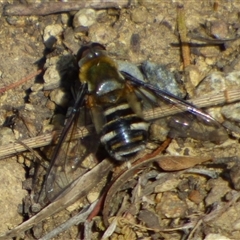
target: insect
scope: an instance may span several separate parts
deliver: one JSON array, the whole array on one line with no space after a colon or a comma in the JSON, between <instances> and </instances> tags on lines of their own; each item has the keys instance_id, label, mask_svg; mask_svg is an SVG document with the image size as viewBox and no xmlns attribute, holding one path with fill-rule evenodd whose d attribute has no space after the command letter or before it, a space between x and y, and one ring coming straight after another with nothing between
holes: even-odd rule
<instances>
[{"instance_id":1,"label":"insect","mask_svg":"<svg viewBox=\"0 0 240 240\"><path fill-rule=\"evenodd\" d=\"M143 116L143 110L150 106L161 106L161 104L172 104L188 114L174 116L170 122L171 128L177 130L178 134L174 136L181 136L186 137L194 135L204 136L208 138L212 137L213 141L221 141L221 135L217 133L224 128L209 115L187 102L148 83L139 80L127 73L119 71L117 65L113 59L109 57L104 47L97 43L93 43L83 48L80 52L79 69L79 78L81 82L81 87L77 95L75 105L70 116L65 125L57 145L51 158L51 164L47 175L45 185L50 201L57 192L66 187L72 177L72 170L83 160L83 156L77 156L77 149L75 153L75 158L74 162L68 157L71 147L69 143L62 152L66 135L77 127L77 123L80 111L83 106L90 112L92 122L95 130L94 141L93 145L98 146L99 142L104 146L111 158L117 161L126 161L144 148L148 139L148 131L151 121L146 121ZM208 130L202 130L201 134L190 128L194 121L210 127ZM77 146L79 149L84 143L84 139L79 139ZM224 135L226 134L224 129Z\"/></svg>"}]
</instances>

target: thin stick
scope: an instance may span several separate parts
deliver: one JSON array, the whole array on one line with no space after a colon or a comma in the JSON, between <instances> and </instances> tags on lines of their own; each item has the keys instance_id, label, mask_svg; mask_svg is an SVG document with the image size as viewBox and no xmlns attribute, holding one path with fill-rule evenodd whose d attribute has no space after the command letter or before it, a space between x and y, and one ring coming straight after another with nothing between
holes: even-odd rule
<instances>
[{"instance_id":1,"label":"thin stick","mask_svg":"<svg viewBox=\"0 0 240 240\"><path fill-rule=\"evenodd\" d=\"M180 41L181 45L183 62L184 68L185 68L190 65L190 50L189 43L188 45L189 40L187 37L187 31L185 19L185 14L184 7L182 6L178 6L177 9L177 20L178 30L180 37Z\"/></svg>"},{"instance_id":2,"label":"thin stick","mask_svg":"<svg viewBox=\"0 0 240 240\"><path fill-rule=\"evenodd\" d=\"M5 87L1 88L0 89L0 93L3 93L9 90L17 87L26 82L35 77L43 71L40 68L39 70L33 73L32 73L26 77L23 78L18 81L11 84Z\"/></svg>"},{"instance_id":3,"label":"thin stick","mask_svg":"<svg viewBox=\"0 0 240 240\"><path fill-rule=\"evenodd\" d=\"M6 158L21 152L26 151L26 148L23 146L25 145L29 148L38 148L50 145L52 143L53 137L59 137L61 133L61 131L57 131L52 133L47 133L39 136L24 140L21 141L21 144L17 142L4 145L0 147L0 159ZM73 139L77 139L88 135L92 132L94 131L92 125L85 127L83 127L80 129L74 134ZM67 137L66 141L68 141L70 137Z\"/></svg>"},{"instance_id":4,"label":"thin stick","mask_svg":"<svg viewBox=\"0 0 240 240\"><path fill-rule=\"evenodd\" d=\"M130 4L128 0L123 0L119 1L115 0L87 0L89 1L85 1L63 2L57 2L39 3L25 4L27 5L21 4L7 5L4 9L3 15L8 16L16 16L43 15L47 15L57 13L73 11L77 11L83 8L103 9L110 8L121 8L126 7Z\"/></svg>"},{"instance_id":5,"label":"thin stick","mask_svg":"<svg viewBox=\"0 0 240 240\"><path fill-rule=\"evenodd\" d=\"M188 102L192 104L198 108L206 108L214 106L221 105L228 103L232 103L240 100L240 89L234 89L230 90L226 90L217 94L213 95L204 95L201 97L194 99L189 100ZM179 113L183 111L182 109L177 107L178 106L171 105L169 106L158 107L148 111L144 112L144 119L149 121L155 119L164 117Z\"/></svg>"},{"instance_id":6,"label":"thin stick","mask_svg":"<svg viewBox=\"0 0 240 240\"><path fill-rule=\"evenodd\" d=\"M200 98L190 100L192 104L200 108L209 107L218 105L222 105L226 103L232 103L240 100L240 88L238 89L227 90L218 94L213 95L203 96ZM152 109L144 112L144 119L148 121L172 115L177 113L182 112L182 109L172 105L168 106L165 106ZM53 137L53 133L48 133L40 136L28 139L21 141L25 144L30 148L37 148L46 146L51 144ZM8 144L0 146L0 160L10 156L26 151L26 148L21 144L16 142ZM91 125L85 127L81 127L74 135L73 138L75 139L84 137L94 132L94 127ZM57 131L56 136L60 135L61 131Z\"/></svg>"}]
</instances>

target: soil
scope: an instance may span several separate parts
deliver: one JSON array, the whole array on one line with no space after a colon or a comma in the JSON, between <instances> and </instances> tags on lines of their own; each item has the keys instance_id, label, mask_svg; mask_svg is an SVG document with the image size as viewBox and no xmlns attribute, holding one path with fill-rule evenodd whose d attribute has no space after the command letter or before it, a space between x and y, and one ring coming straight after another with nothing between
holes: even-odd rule
<instances>
[{"instance_id":1,"label":"soil","mask_svg":"<svg viewBox=\"0 0 240 240\"><path fill-rule=\"evenodd\" d=\"M178 82L188 98L201 96L206 94L206 98L222 91L238 88L240 67L239 50L240 39L239 35L240 24L239 17L240 1L178 1L157 1L141 0L132 2L130 7L119 9L114 8L95 10L69 11L41 16L7 16L3 14L5 6L9 4L18 4L22 1L0 1L1 16L0 55L0 125L1 145L6 146L15 141L19 142L51 132L53 128L53 123L61 125L67 112L67 107L72 105L73 99L70 85L77 79L76 54L83 44L97 42L105 46L110 56L117 60L123 60L139 66L146 60L160 65L179 76ZM118 215L112 221L113 233L109 234L107 239L239 239L240 234L239 180L239 107L237 102L233 104L227 103L205 110L221 123L229 126L229 137L219 144L198 142L189 138L187 140L173 139L163 156L178 156L191 157L178 164L186 166L178 169L174 158L169 164L170 174L167 169L163 180L158 166L152 162L122 180L124 184L117 185L112 196L108 197L111 217ZM28 219L37 212L32 205L34 199L32 181L39 157L46 150L37 148L31 151L15 154L8 158L2 157L0 189L1 195L0 233L2 235ZM37 223L33 230L22 233L18 232L17 237L24 239L39 239L76 214L86 205L98 198L107 180L103 178L84 198L53 216L49 216L41 223ZM70 227L54 237L41 239L81 239L82 234L89 234L91 239L100 239L106 230L101 213L92 220L92 227L87 228L88 222ZM184 3L185 24L190 44L190 65L184 67L177 23L177 6ZM187 173L177 172L194 167L186 164L194 158L198 166ZM86 165L91 169L96 161L92 157ZM27 79L17 86L11 85L23 79ZM148 152L155 148L155 144L149 145ZM23 1L26 5L32 1ZM199 37L205 38L200 42Z\"/></svg>"}]
</instances>

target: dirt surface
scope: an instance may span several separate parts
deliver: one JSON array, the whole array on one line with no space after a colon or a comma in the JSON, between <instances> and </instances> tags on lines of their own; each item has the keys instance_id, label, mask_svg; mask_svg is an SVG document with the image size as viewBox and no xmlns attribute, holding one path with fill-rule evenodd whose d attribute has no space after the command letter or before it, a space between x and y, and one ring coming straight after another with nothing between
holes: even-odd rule
<instances>
[{"instance_id":1,"label":"dirt surface","mask_svg":"<svg viewBox=\"0 0 240 240\"><path fill-rule=\"evenodd\" d=\"M238 89L240 84L239 43L239 17L240 1L184 1L184 10L187 32L191 34L188 40L191 44L190 65L186 67L183 63L177 27L177 4L173 1L143 1L134 1L130 7L119 9L114 8L95 10L86 8L79 11L69 11L42 16L4 16L4 9L7 4L20 4L16 1L0 1L1 16L0 55L0 126L1 146L7 145L15 141L21 141L52 132L53 124L62 125L68 107L73 101L70 86L77 77L75 57L82 44L90 42L97 42L103 44L114 59L127 61L139 66L146 60L160 65L177 75L180 87L188 97L196 98L206 93L206 98L225 90ZM109 192L106 199L109 211L101 212L93 220L84 224L76 224L53 237L47 237L42 239L81 239L84 233L87 239L101 239L104 233L110 239L239 239L240 234L239 174L239 102L206 109L212 116L229 128L229 136L222 144L205 143L188 138L187 140L174 139L164 152L165 156L185 156L184 160L167 158L167 167L149 160L145 165L134 165L127 170L128 174L124 175ZM32 193L32 181L39 158L37 154L45 153L43 149L36 149L35 153L29 151L1 160L1 177L0 186L1 198L0 231L1 235L20 224L39 211L32 204L35 197ZM73 217L85 206L98 198L107 181L104 177L93 189L85 194L84 198L53 216L49 215L43 222L36 222L33 229L17 235L23 239L39 239L62 223ZM112 231L106 232L102 216L107 213L107 217L119 216L106 221L112 222ZM88 169L96 165L96 160L92 157L86 164ZM11 85L23 79L29 79L15 88ZM153 130L154 138L160 139L157 129ZM147 153L156 148L154 144L149 146ZM162 175L160 168L167 171L166 175ZM188 168L190 172L181 172ZM200 36L206 40L200 41ZM217 39L221 43L216 45ZM176 164L182 166L177 169ZM118 171L114 168L114 175ZM194 164L199 165L193 169Z\"/></svg>"}]
</instances>

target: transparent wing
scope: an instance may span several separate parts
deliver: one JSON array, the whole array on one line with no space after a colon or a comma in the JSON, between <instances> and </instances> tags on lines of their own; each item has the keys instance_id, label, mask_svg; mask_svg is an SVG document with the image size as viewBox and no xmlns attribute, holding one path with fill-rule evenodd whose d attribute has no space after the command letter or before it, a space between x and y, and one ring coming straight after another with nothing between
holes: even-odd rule
<instances>
[{"instance_id":1,"label":"transparent wing","mask_svg":"<svg viewBox=\"0 0 240 240\"><path fill-rule=\"evenodd\" d=\"M97 150L98 143L94 140L98 140L95 135L93 140L93 137L89 136L81 139L74 139L75 133L81 131L81 126L80 129L78 125L79 119L79 115L82 107L84 103L85 95L87 90L87 86L83 85L80 90L77 97L74 108L63 129L61 134L55 147L52 147L52 152L50 162L50 166L47 172L42 192L38 201L44 203L54 200L69 184L86 171L86 169L82 167L79 167L84 159L89 155L91 151Z\"/></svg>"},{"instance_id":2,"label":"transparent wing","mask_svg":"<svg viewBox=\"0 0 240 240\"><path fill-rule=\"evenodd\" d=\"M164 124L161 118L166 118L167 115L173 115L167 119L167 126L169 131L168 136L172 138L180 137L183 138L190 137L198 140L209 141L217 143L220 143L224 141L228 138L228 134L226 129L217 121L207 113L184 100L181 99L176 96L162 90L148 83L141 81L130 75L124 72L122 72L126 79L128 81L132 84L135 89L136 95L141 99L143 103L144 119L153 122L157 124ZM163 109L170 110L170 111L165 113Z\"/></svg>"}]
</instances>

